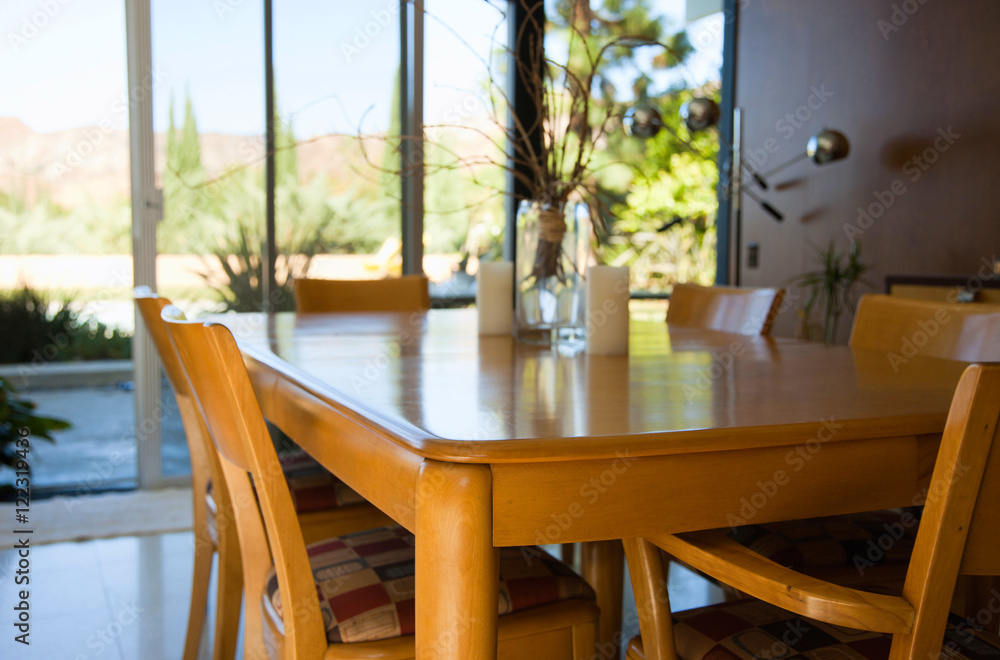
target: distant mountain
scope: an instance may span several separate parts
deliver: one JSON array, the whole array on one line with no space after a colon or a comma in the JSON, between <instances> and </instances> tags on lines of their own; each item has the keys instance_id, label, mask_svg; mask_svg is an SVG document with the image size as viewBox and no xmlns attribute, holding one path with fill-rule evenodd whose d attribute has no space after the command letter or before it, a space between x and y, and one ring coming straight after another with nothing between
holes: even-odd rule
<instances>
[{"instance_id":1,"label":"distant mountain","mask_svg":"<svg viewBox=\"0 0 1000 660\"><path fill-rule=\"evenodd\" d=\"M70 205L91 200L97 203L106 203L129 194L129 160L127 131L106 129L96 126L46 133L36 133L15 118L0 118L0 190L25 196L30 202L47 191L59 204Z\"/></svg>"},{"instance_id":2,"label":"distant mountain","mask_svg":"<svg viewBox=\"0 0 1000 660\"><path fill-rule=\"evenodd\" d=\"M126 130L89 126L47 133L36 133L18 119L0 117L0 192L18 194L31 202L45 193L62 206L91 203L101 205L128 198L130 188L129 134ZM318 136L305 141L298 148L299 175L306 182L319 173L326 173L335 189L347 189L366 168L364 157L353 138L342 136ZM264 167L263 137L213 133L200 134L202 159L208 178L221 176L228 166ZM461 152L472 153L490 148L489 140L476 131L469 131L450 146ZM159 133L154 136L155 161L158 183L163 177L167 135ZM375 139L366 142L369 159L380 164L385 148ZM367 179L378 177L374 171L368 170ZM490 132L491 124L478 128Z\"/></svg>"}]
</instances>

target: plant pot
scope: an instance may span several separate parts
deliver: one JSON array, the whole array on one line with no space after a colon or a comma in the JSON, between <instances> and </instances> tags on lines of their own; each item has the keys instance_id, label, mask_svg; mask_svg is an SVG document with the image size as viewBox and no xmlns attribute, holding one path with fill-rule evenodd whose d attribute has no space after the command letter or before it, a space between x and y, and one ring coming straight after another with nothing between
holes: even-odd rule
<instances>
[{"instance_id":1,"label":"plant pot","mask_svg":"<svg viewBox=\"0 0 1000 660\"><path fill-rule=\"evenodd\" d=\"M517 218L517 250L515 266L515 331L518 341L537 344L568 343L583 343L585 323L585 271L591 255L591 220L588 206L581 203L550 205L528 200L520 202Z\"/></svg>"}]
</instances>

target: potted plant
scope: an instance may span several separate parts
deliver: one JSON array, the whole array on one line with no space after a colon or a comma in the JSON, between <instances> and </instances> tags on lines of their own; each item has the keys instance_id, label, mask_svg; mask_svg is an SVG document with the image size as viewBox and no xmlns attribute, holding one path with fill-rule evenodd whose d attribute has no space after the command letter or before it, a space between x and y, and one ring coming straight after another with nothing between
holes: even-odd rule
<instances>
[{"instance_id":1,"label":"potted plant","mask_svg":"<svg viewBox=\"0 0 1000 660\"><path fill-rule=\"evenodd\" d=\"M500 191L518 198L515 276L515 313L518 338L545 344L554 337L582 338L584 321L583 276L592 254L592 221L603 225L607 212L596 177L597 171L609 165L601 155L611 133L620 129L623 107L615 99L615 88L604 67L622 61L640 47L658 50L659 68L684 61L685 43L666 44L638 20L615 30L638 29L641 34L607 32L593 29L600 21L594 14L575 8L566 22L566 62L557 61L546 54L543 3L518 0L525 15L515 39L516 51L510 59L513 74L521 85L529 112L505 114L512 104L503 85L489 75L490 98L496 99L491 120L505 137L507 159L499 162L487 157L489 163L504 169L516 182L515 190Z\"/></svg>"},{"instance_id":2,"label":"potted plant","mask_svg":"<svg viewBox=\"0 0 1000 660\"><path fill-rule=\"evenodd\" d=\"M30 471L30 461L25 458L27 454L24 447L24 437L31 440L40 439L53 442L52 432L69 428L71 424L64 420L39 415L35 413L36 404L26 399L21 398L17 391L6 378L0 377L0 466L5 465L19 471ZM10 485L0 486L0 499L7 499L7 491L13 490ZM23 435L26 430L27 436Z\"/></svg>"},{"instance_id":3,"label":"potted plant","mask_svg":"<svg viewBox=\"0 0 1000 660\"><path fill-rule=\"evenodd\" d=\"M832 240L826 249L813 246L822 265L821 269L805 273L791 280L788 284L804 287L806 291L805 301L797 311L798 319L797 337L811 341L821 340L828 344L834 341L839 320L845 311L854 311L855 305L853 292L856 285L862 283L871 285L861 277L871 266L861 263L861 245L856 239L845 253ZM813 318L815 314L820 314L818 321Z\"/></svg>"}]
</instances>

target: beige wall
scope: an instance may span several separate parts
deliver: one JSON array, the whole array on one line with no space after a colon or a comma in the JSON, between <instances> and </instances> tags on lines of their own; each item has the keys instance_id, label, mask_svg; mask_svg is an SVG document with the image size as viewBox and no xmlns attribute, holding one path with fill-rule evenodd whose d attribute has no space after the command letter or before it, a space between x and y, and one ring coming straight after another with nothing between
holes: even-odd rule
<instances>
[{"instance_id":1,"label":"beige wall","mask_svg":"<svg viewBox=\"0 0 1000 660\"><path fill-rule=\"evenodd\" d=\"M825 127L840 129L852 142L849 159L819 167L804 161L774 176L765 198L785 213L785 222L777 223L744 196L741 252L743 285L780 285L801 272L816 268L807 241L826 246L831 238L846 247L849 231L861 240L866 261L874 266L867 278L881 292L886 273L970 274L1000 250L1000 4L994 0L752 0L742 3L738 40L736 103L743 109L744 157L764 171L804 150L809 137ZM747 243L760 244L760 267L747 269ZM776 334L789 335L794 327L794 311L787 311L779 322ZM857 208L886 207L880 218L863 219ZM839 334L845 339L851 321L847 319ZM916 161L924 152L933 163Z\"/></svg>"}]
</instances>

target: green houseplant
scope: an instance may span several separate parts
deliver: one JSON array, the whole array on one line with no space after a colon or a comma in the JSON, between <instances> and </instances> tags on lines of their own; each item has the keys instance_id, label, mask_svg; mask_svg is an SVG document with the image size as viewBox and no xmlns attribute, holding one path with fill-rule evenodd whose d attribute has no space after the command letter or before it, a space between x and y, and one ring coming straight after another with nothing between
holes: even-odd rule
<instances>
[{"instance_id":1,"label":"green houseplant","mask_svg":"<svg viewBox=\"0 0 1000 660\"><path fill-rule=\"evenodd\" d=\"M861 263L861 244L856 240L852 241L847 251L842 251L832 240L826 249L813 246L822 265L821 269L805 273L790 281L791 285L804 287L806 291L805 301L798 310L798 322L797 337L812 341L822 341L828 344L834 341L839 320L846 309L853 312L855 305L853 293L858 283L870 284L861 277L871 266ZM818 313L819 319L813 320Z\"/></svg>"},{"instance_id":2,"label":"green houseplant","mask_svg":"<svg viewBox=\"0 0 1000 660\"><path fill-rule=\"evenodd\" d=\"M53 442L52 432L70 428L70 423L64 420L35 414L36 404L21 397L9 380L0 376L0 465L5 465L18 470L24 470L26 466L30 466L30 462L24 460L26 453L22 445L20 454L18 443L23 437L19 431L26 429L30 440L40 439ZM9 488L0 487L0 490L9 490Z\"/></svg>"}]
</instances>

